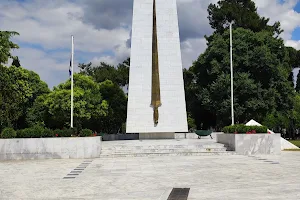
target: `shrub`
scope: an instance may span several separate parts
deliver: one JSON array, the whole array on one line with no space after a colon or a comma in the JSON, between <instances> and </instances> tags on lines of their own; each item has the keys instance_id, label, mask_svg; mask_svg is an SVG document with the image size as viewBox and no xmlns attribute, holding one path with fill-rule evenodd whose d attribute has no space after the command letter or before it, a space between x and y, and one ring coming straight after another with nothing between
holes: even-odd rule
<instances>
[{"instance_id":1,"label":"shrub","mask_svg":"<svg viewBox=\"0 0 300 200\"><path fill-rule=\"evenodd\" d=\"M233 133L244 134L248 132L257 133L267 133L267 127L265 126L248 126L241 124L236 124L238 125L233 125L224 127L223 130L224 133Z\"/></svg>"},{"instance_id":2,"label":"shrub","mask_svg":"<svg viewBox=\"0 0 300 200\"><path fill-rule=\"evenodd\" d=\"M15 138L17 134L15 130L12 128L5 128L1 133L1 138Z\"/></svg>"},{"instance_id":3,"label":"shrub","mask_svg":"<svg viewBox=\"0 0 300 200\"><path fill-rule=\"evenodd\" d=\"M44 131L42 135L42 137L54 137L55 135L53 130L47 128L45 129L44 130Z\"/></svg>"},{"instance_id":4,"label":"shrub","mask_svg":"<svg viewBox=\"0 0 300 200\"><path fill-rule=\"evenodd\" d=\"M24 128L26 129L19 130L17 133L17 137L20 138L31 138L32 136L32 129L30 128Z\"/></svg>"},{"instance_id":5,"label":"shrub","mask_svg":"<svg viewBox=\"0 0 300 200\"><path fill-rule=\"evenodd\" d=\"M56 129L52 132L54 132L54 137L63 137L64 133L64 131L60 129Z\"/></svg>"},{"instance_id":6,"label":"shrub","mask_svg":"<svg viewBox=\"0 0 300 200\"><path fill-rule=\"evenodd\" d=\"M44 135L44 131L45 131L44 127L37 125L34 126L30 128L32 132L31 133L31 137L34 138L39 138L43 136Z\"/></svg>"},{"instance_id":7,"label":"shrub","mask_svg":"<svg viewBox=\"0 0 300 200\"><path fill-rule=\"evenodd\" d=\"M86 137L93 136L93 131L89 129L82 129L80 133L81 138L82 137Z\"/></svg>"},{"instance_id":8,"label":"shrub","mask_svg":"<svg viewBox=\"0 0 300 200\"><path fill-rule=\"evenodd\" d=\"M34 126L29 128L27 128L20 130L17 131L17 137L20 138L33 138L48 137L52 137L50 136L44 136L46 135L44 134L49 134L49 130L47 133L45 133L45 131L44 127L37 125Z\"/></svg>"}]
</instances>

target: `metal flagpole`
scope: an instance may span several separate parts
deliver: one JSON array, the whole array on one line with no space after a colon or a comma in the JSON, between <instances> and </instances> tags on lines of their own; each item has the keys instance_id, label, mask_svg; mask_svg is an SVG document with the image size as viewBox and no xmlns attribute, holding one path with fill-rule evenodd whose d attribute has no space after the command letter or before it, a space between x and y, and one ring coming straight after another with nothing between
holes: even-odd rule
<instances>
[{"instance_id":1,"label":"metal flagpole","mask_svg":"<svg viewBox=\"0 0 300 200\"><path fill-rule=\"evenodd\" d=\"M72 34L71 39L72 44L71 61L71 123L70 127L73 128L73 71L74 55L74 37Z\"/></svg>"},{"instance_id":2,"label":"metal flagpole","mask_svg":"<svg viewBox=\"0 0 300 200\"><path fill-rule=\"evenodd\" d=\"M234 101L233 92L233 57L232 46L233 48L232 41L232 26L233 22L230 22L230 60L231 76L231 111L232 125L234 125L234 109L233 105Z\"/></svg>"}]
</instances>

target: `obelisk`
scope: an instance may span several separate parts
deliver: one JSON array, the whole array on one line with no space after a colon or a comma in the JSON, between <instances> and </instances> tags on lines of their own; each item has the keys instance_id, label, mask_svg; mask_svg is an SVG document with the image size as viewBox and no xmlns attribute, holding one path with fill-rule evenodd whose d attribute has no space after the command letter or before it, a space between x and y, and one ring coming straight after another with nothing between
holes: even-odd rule
<instances>
[{"instance_id":1,"label":"obelisk","mask_svg":"<svg viewBox=\"0 0 300 200\"><path fill-rule=\"evenodd\" d=\"M129 79L128 102L126 129L126 133L140 133L159 134L181 132L188 132L185 97L181 56L177 10L176 0L134 0L131 47L131 58Z\"/></svg>"}]
</instances>

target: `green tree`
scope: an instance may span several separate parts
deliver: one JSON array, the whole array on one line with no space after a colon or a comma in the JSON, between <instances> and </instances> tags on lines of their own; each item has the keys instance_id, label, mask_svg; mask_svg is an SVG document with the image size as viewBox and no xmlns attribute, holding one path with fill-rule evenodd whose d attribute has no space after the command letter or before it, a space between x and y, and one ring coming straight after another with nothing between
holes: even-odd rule
<instances>
[{"instance_id":1,"label":"green tree","mask_svg":"<svg viewBox=\"0 0 300 200\"><path fill-rule=\"evenodd\" d=\"M108 64L104 62L101 62L99 66L92 66L92 63L84 64L83 63L79 64L79 68L81 69L81 73L90 76L92 76L96 82L100 83L106 81L106 80L110 80L120 86L124 86L128 85L129 77L129 71L130 59L128 58L117 66L117 67Z\"/></svg>"},{"instance_id":2,"label":"green tree","mask_svg":"<svg viewBox=\"0 0 300 200\"><path fill-rule=\"evenodd\" d=\"M296 85L295 89L299 94L300 90L300 72L299 74L300 70L297 75Z\"/></svg>"},{"instance_id":3,"label":"green tree","mask_svg":"<svg viewBox=\"0 0 300 200\"><path fill-rule=\"evenodd\" d=\"M267 114L273 111L278 111L290 110L292 106L293 96L293 89L288 79L289 74L291 70L289 63L288 53L284 46L282 39L274 38L272 33L265 31L255 33L255 32L241 28L233 30L234 40L233 38L234 66L234 105L236 122L243 123L253 118L261 122ZM210 116L214 119L210 123L216 122L217 127L221 127L230 123L231 116L230 111L230 79L229 40L229 32L227 31L222 34L218 33L213 33L212 40L208 41L208 48L194 63L190 70L195 76L194 80L196 88L193 89L196 93L197 102L192 110L203 110L208 111ZM201 121L194 116L198 127ZM214 124L207 124L204 126L209 126Z\"/></svg>"},{"instance_id":4,"label":"green tree","mask_svg":"<svg viewBox=\"0 0 300 200\"><path fill-rule=\"evenodd\" d=\"M40 80L40 78L37 74L33 72L20 67L10 66L12 67L5 67L0 65L0 108L1 106L0 115L0 129L5 127L22 128L27 127L26 120L26 115L28 111L33 105L35 99L39 96L49 92L47 84Z\"/></svg>"},{"instance_id":5,"label":"green tree","mask_svg":"<svg viewBox=\"0 0 300 200\"><path fill-rule=\"evenodd\" d=\"M100 84L100 92L105 100L107 101L109 105L107 117L101 119L101 123L99 123L101 130L102 131L106 133L116 133L122 131L122 124L126 122L127 104L127 98L124 93L122 89L116 84L109 80L107 80L101 83Z\"/></svg>"},{"instance_id":6,"label":"green tree","mask_svg":"<svg viewBox=\"0 0 300 200\"><path fill-rule=\"evenodd\" d=\"M14 49L18 49L19 47L19 46L11 41L11 37L16 36L14 35L19 35L19 33L12 31L0 31L0 64L8 63L7 62L10 57L11 59L15 58L11 53L12 50Z\"/></svg>"},{"instance_id":7,"label":"green tree","mask_svg":"<svg viewBox=\"0 0 300 200\"><path fill-rule=\"evenodd\" d=\"M13 57L13 60L12 65L16 67L20 67L21 66L20 61L17 55L14 59Z\"/></svg>"},{"instance_id":8,"label":"green tree","mask_svg":"<svg viewBox=\"0 0 300 200\"><path fill-rule=\"evenodd\" d=\"M100 92L100 86L90 77L85 75L79 74L74 74L74 126L78 128L88 128L94 130L99 130L98 123L101 119L103 117L107 116L108 112L108 104L106 100L104 100ZM30 111L30 117L27 118L31 120L31 123L36 123L39 118L41 123L45 123L47 127L51 128L55 128L70 127L70 120L71 100L70 98L71 92L70 88L71 84L70 80L65 82L54 88L53 92L39 97L36 101L33 108Z\"/></svg>"},{"instance_id":9,"label":"green tree","mask_svg":"<svg viewBox=\"0 0 300 200\"><path fill-rule=\"evenodd\" d=\"M269 21L269 18L260 17L257 11L255 4L252 0L220 0L215 4L210 4L208 8L209 17L208 15L209 22L212 28L216 30L216 32L223 33L226 29L227 23L234 21L233 27L238 27L251 30L255 32L259 32L265 30L270 31L275 34L276 33L279 35L282 31L280 28L280 22L275 22L272 26L268 25Z\"/></svg>"}]
</instances>

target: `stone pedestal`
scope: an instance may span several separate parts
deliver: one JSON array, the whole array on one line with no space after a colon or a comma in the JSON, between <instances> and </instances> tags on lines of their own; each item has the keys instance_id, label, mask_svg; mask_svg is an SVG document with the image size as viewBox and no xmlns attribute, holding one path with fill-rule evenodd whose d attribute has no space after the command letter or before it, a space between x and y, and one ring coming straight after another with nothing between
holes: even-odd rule
<instances>
[{"instance_id":1,"label":"stone pedestal","mask_svg":"<svg viewBox=\"0 0 300 200\"><path fill-rule=\"evenodd\" d=\"M140 140L149 139L175 139L175 133L161 132L163 133L139 133L139 138Z\"/></svg>"},{"instance_id":2,"label":"stone pedestal","mask_svg":"<svg viewBox=\"0 0 300 200\"><path fill-rule=\"evenodd\" d=\"M217 137L217 142L220 143L225 144L228 148L228 150L232 150L236 152L238 154L246 155L263 154L280 154L281 152L281 139L280 134L218 134Z\"/></svg>"}]
</instances>

